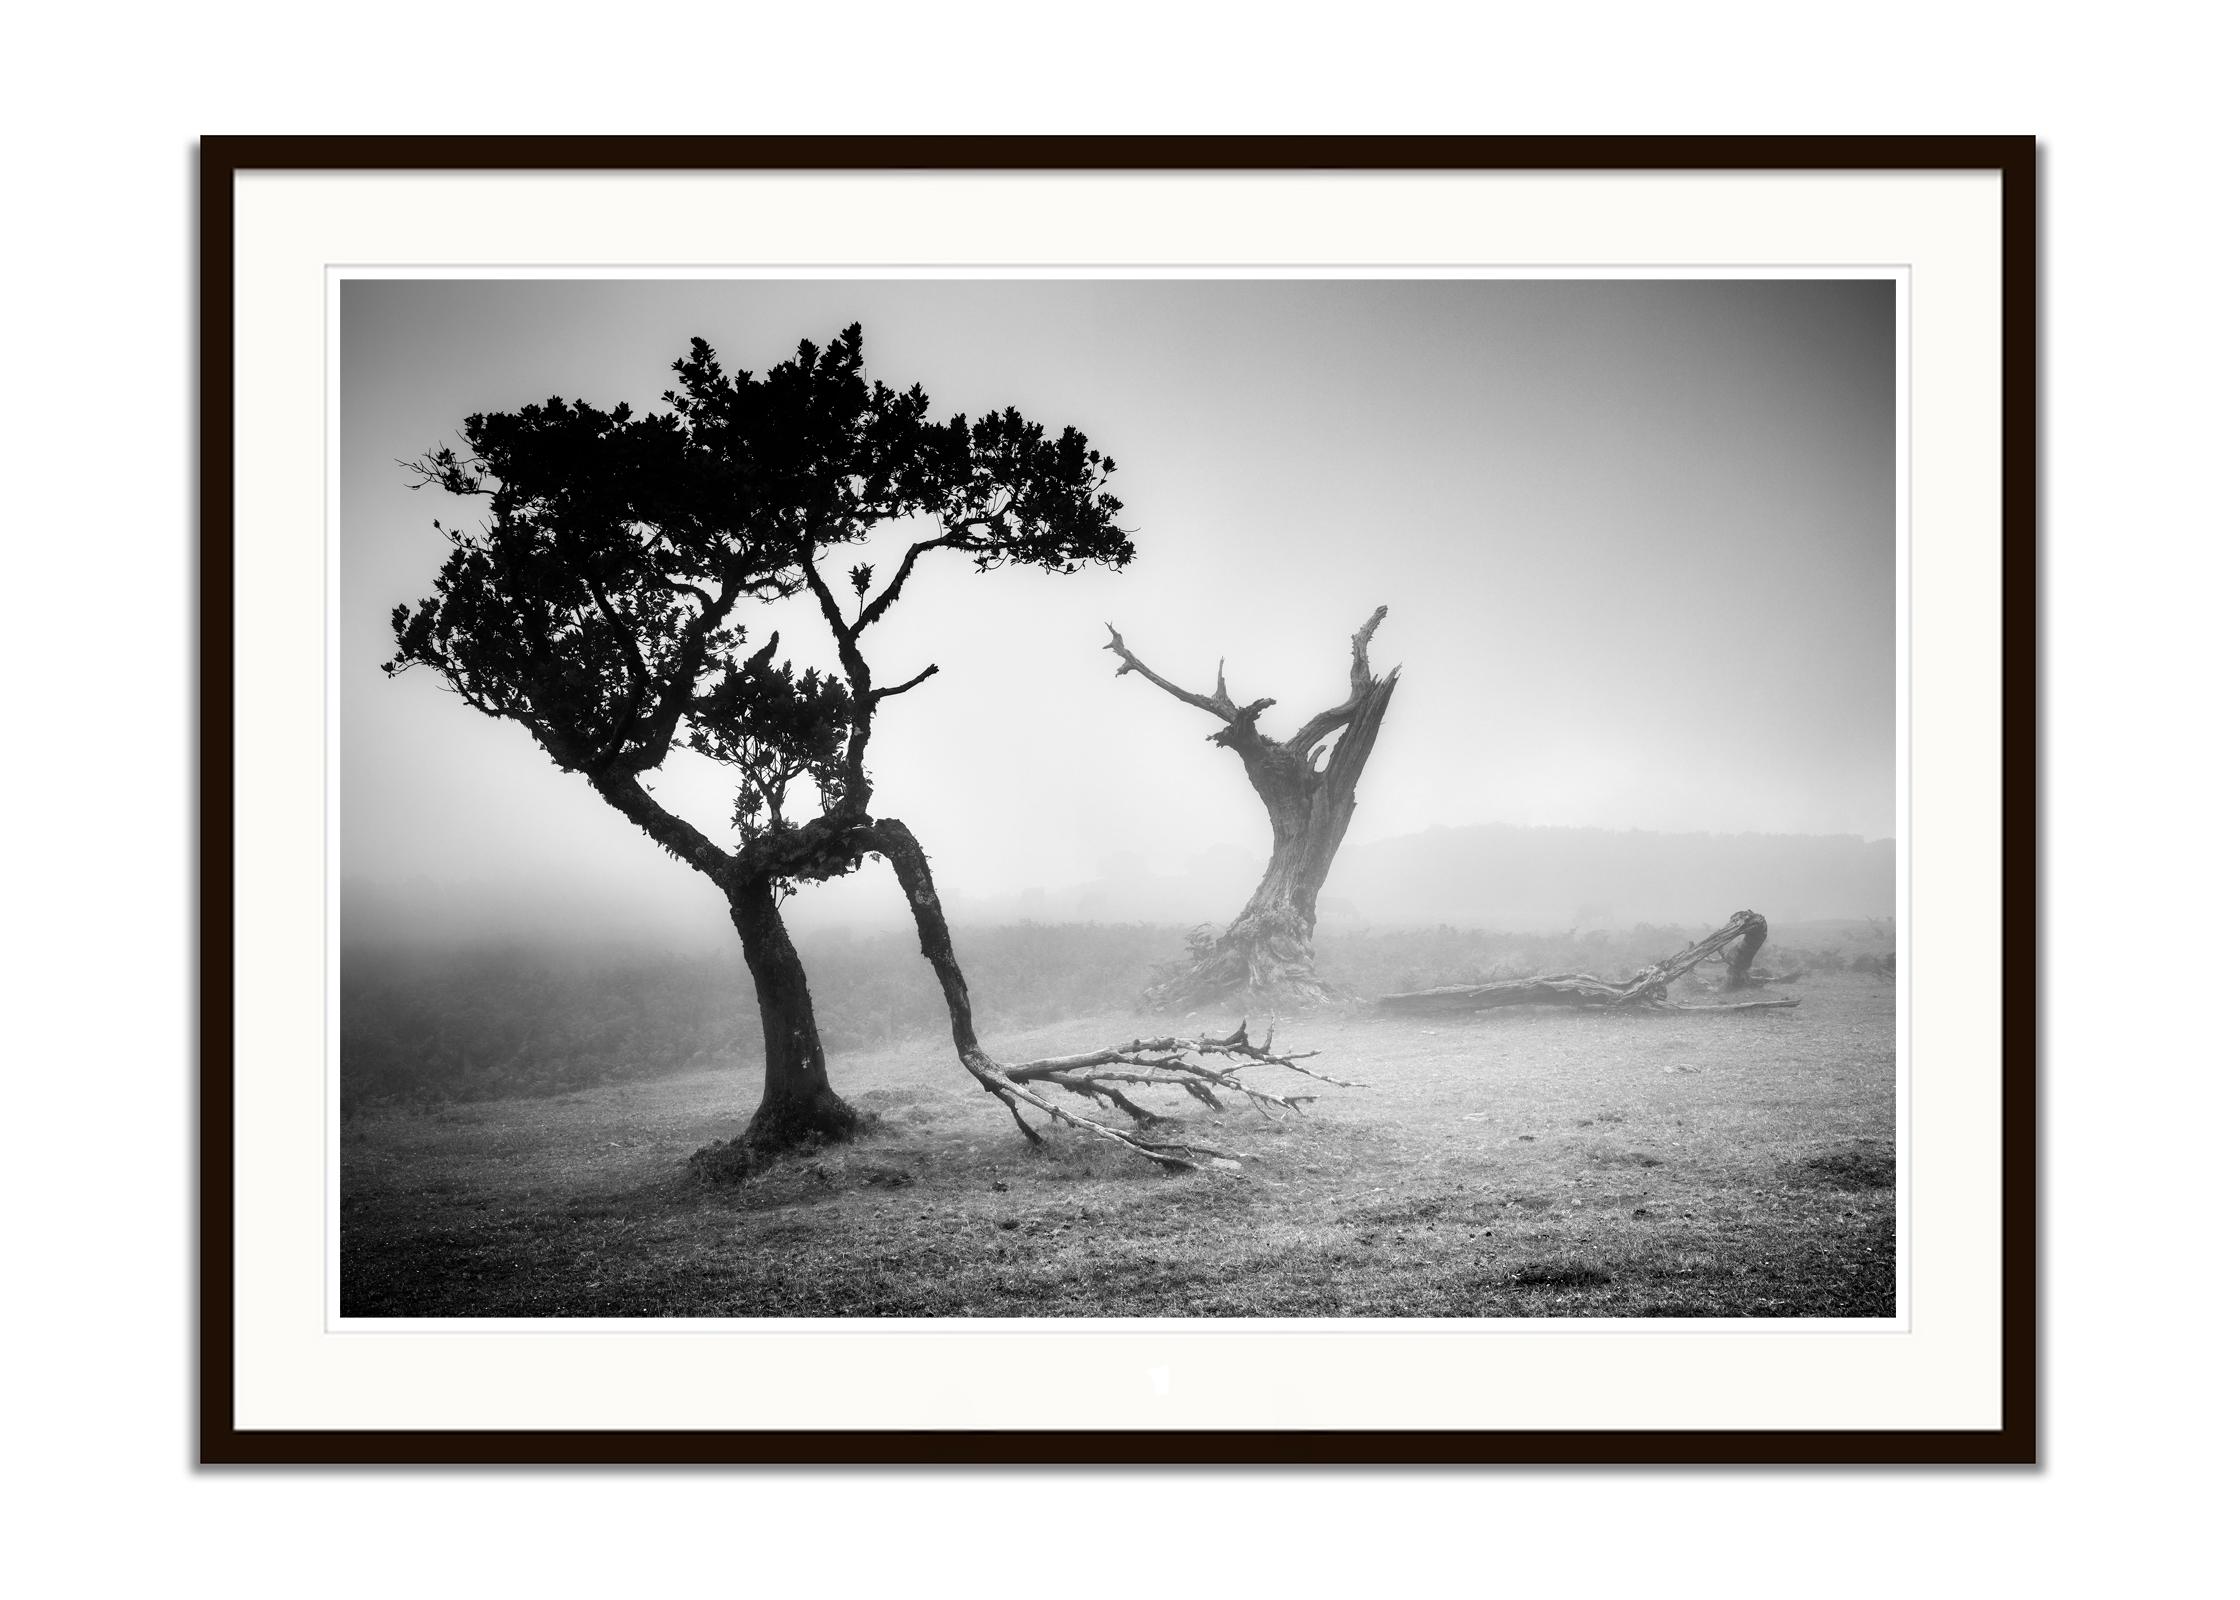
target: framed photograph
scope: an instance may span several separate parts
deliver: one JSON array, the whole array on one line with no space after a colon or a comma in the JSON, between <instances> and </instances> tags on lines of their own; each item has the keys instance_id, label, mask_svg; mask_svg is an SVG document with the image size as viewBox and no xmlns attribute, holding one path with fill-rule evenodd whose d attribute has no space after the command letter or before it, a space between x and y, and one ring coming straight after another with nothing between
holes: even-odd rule
<instances>
[{"instance_id":1,"label":"framed photograph","mask_svg":"<svg viewBox=\"0 0 2240 1600\"><path fill-rule=\"evenodd\" d=\"M2035 1460L2035 150L2030 139L220 139L202 144L202 675L201 1442L205 1462L2017 1463Z\"/></svg>"}]
</instances>

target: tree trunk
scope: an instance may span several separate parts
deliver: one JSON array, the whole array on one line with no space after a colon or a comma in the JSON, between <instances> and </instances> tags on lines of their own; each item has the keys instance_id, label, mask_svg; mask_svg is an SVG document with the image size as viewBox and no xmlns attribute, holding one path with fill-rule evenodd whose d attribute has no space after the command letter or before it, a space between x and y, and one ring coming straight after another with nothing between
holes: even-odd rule
<instances>
[{"instance_id":1,"label":"tree trunk","mask_svg":"<svg viewBox=\"0 0 2240 1600\"><path fill-rule=\"evenodd\" d=\"M1253 896L1204 958L1175 987L1174 1001L1195 1000L1233 992L1302 998L1325 998L1331 991L1314 970L1313 942L1319 896L1356 808L1355 789L1376 740L1396 679L1390 675L1374 680L1321 771L1313 768L1314 753L1278 746L1246 756L1247 771L1268 812L1272 837L1270 861Z\"/></svg>"},{"instance_id":2,"label":"tree trunk","mask_svg":"<svg viewBox=\"0 0 2240 1600\"><path fill-rule=\"evenodd\" d=\"M731 914L755 988L764 1042L765 1072L763 1100L738 1143L755 1150L776 1150L818 1139L846 1139L857 1129L858 1114L831 1090L806 974L782 919L772 883L756 879L730 892Z\"/></svg>"},{"instance_id":3,"label":"tree trunk","mask_svg":"<svg viewBox=\"0 0 2240 1600\"><path fill-rule=\"evenodd\" d=\"M1390 703L1399 672L1376 675L1368 667L1367 644L1386 613L1380 606L1352 639L1351 692L1345 701L1308 719L1290 739L1280 743L1257 731L1258 717L1274 701L1264 699L1239 707L1230 696L1222 672L1210 697L1192 694L1156 675L1128 650L1116 629L1107 647L1122 658L1121 674L1136 671L1175 697L1218 716L1224 724L1210 741L1236 752L1269 817L1272 839L1269 863L1251 899L1219 938L1193 949L1189 962L1147 991L1146 999L1160 1007L1191 1005L1232 996L1257 1001L1322 1000L1332 992L1314 971L1313 944L1318 898L1356 807L1355 793ZM1323 740L1337 735L1324 760Z\"/></svg>"},{"instance_id":4,"label":"tree trunk","mask_svg":"<svg viewBox=\"0 0 2240 1600\"><path fill-rule=\"evenodd\" d=\"M1022 1091L1005 1079L1001 1066L990 1057L978 1042L967 984L955 952L929 863L913 833L897 818L875 822L870 830L878 848L886 853L910 907L924 957L934 971L950 1017L953 1042L960 1062L981 1087L1002 1101L1030 1143L1041 1144L1041 1136L1020 1113L1023 1100L1048 1111L1030 1091Z\"/></svg>"},{"instance_id":5,"label":"tree trunk","mask_svg":"<svg viewBox=\"0 0 2240 1600\"><path fill-rule=\"evenodd\" d=\"M910 906L924 958L933 969L949 1013L954 1046L967 1067L994 1066L977 1039L968 988L954 948L927 857L911 831L897 819L881 819L869 831L877 847L887 855Z\"/></svg>"}]
</instances>

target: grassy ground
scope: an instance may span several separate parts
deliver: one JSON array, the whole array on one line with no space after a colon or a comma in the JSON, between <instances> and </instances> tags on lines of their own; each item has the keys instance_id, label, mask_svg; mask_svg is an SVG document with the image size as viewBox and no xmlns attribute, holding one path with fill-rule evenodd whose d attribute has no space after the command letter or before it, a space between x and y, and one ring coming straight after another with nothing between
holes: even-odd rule
<instances>
[{"instance_id":1,"label":"grassy ground","mask_svg":"<svg viewBox=\"0 0 2240 1600\"><path fill-rule=\"evenodd\" d=\"M688 1152L737 1131L753 1108L760 1072L739 1066L555 1097L360 1114L343 1131L343 1310L347 1316L1888 1316L1895 1310L1894 1017L1890 984L1866 974L1817 973L1795 987L1801 1009L1717 1017L1516 1011L1398 1020L1367 1011L1321 1014L1284 1025L1287 1041L1323 1051L1320 1067L1371 1087L1329 1090L1306 1114L1273 1122L1241 1107L1218 1116L1179 1096L1171 1110L1251 1158L1243 1173L1170 1176L1099 1141L1058 1128L1033 1148L934 1040L834 1057L835 1087L877 1122L859 1142L775 1160L735 1190L707 1191L681 1177ZM1023 1059L1154 1032L1149 1020L1116 1012L989 1039L999 1057Z\"/></svg>"}]
</instances>

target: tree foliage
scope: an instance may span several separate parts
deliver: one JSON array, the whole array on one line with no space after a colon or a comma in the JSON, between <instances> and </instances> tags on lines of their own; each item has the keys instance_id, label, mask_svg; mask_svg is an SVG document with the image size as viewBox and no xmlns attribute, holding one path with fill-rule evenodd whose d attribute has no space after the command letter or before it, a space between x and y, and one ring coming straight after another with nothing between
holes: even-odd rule
<instances>
[{"instance_id":1,"label":"tree foliage","mask_svg":"<svg viewBox=\"0 0 2240 1600\"><path fill-rule=\"evenodd\" d=\"M767 373L727 373L706 342L695 338L660 409L645 415L554 398L521 410L466 418L462 449L440 448L410 464L422 485L486 502L479 529L441 528L452 547L429 597L392 613L396 650L385 671L427 666L477 711L520 724L562 770L578 773L666 847L718 879L819 877L854 865L840 836L868 816L871 787L864 757L877 705L927 679L934 666L898 686L875 687L861 647L865 633L889 612L923 557L957 550L982 569L1021 564L1058 572L1127 564L1134 552L1107 484L1116 465L1070 426L1054 435L1013 409L937 420L921 387L898 390L865 377L860 325L820 349L808 342ZM693 748L737 774L736 853L655 804L638 781L677 748ZM837 675L780 659L777 635L753 649L750 603L812 595L840 660ZM894 523L918 533L885 575L860 562L847 571L845 605L822 563ZM803 779L815 790L815 815L788 817L787 790Z\"/></svg>"}]
</instances>

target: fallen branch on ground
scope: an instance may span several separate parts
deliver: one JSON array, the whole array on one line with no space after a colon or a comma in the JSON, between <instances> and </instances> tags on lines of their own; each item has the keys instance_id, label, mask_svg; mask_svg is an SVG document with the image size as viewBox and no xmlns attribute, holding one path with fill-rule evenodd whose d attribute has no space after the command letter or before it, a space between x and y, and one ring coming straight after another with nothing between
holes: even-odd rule
<instances>
[{"instance_id":1,"label":"fallen branch on ground","mask_svg":"<svg viewBox=\"0 0 2240 1600\"><path fill-rule=\"evenodd\" d=\"M1184 1139L1158 1136L1143 1130L1173 1122L1130 1099L1124 1088L1175 1087L1220 1110L1219 1090L1233 1091L1267 1116L1298 1111L1317 1097L1309 1094L1279 1095L1243 1082L1236 1073L1253 1064L1279 1066L1335 1087L1361 1087L1314 1071L1299 1064L1317 1052L1275 1053L1272 1028L1261 1044L1254 1046L1243 1021L1232 1035L1141 1039L1093 1051L1005 1066L978 1049L959 1053L968 1072L1009 1108L1018 1127L1031 1143L1040 1144L1043 1136L1021 1114L1022 1103L1042 1112L1053 1120L1123 1146L1171 1170L1203 1170L1205 1164L1234 1168L1248 1158L1237 1152ZM1137 1128L1124 1130L1078 1113L1038 1091L1054 1087L1128 1113Z\"/></svg>"},{"instance_id":2,"label":"fallen branch on ground","mask_svg":"<svg viewBox=\"0 0 2240 1600\"><path fill-rule=\"evenodd\" d=\"M1205 1163L1234 1168L1246 1158L1236 1152L1179 1138L1164 1138L1145 1130L1171 1121L1134 1103L1122 1087L1173 1086L1219 1108L1218 1089L1240 1094L1264 1114L1297 1110L1314 1097L1275 1095L1241 1082L1235 1073L1252 1064L1279 1066L1333 1086L1356 1087L1299 1065L1315 1052L1275 1053L1272 1029L1260 1045L1253 1045L1243 1022L1231 1036L1186 1039L1176 1036L1132 1041L1100 1050L1007 1066L994 1060L979 1043L967 988L923 849L902 822L886 818L867 829L871 840L890 862L913 912L922 950L942 988L959 1062L981 1087L1004 1103L1025 1138L1039 1146L1043 1137L1021 1112L1030 1106L1053 1120L1129 1149L1169 1170L1204 1170ZM1078 1112L1044 1093L1052 1087L1127 1112L1138 1126L1124 1130Z\"/></svg>"},{"instance_id":3,"label":"fallen branch on ground","mask_svg":"<svg viewBox=\"0 0 2240 1600\"><path fill-rule=\"evenodd\" d=\"M1014 1083L1047 1083L1126 1112L1140 1125L1169 1120L1133 1103L1120 1087L1176 1087L1218 1110L1217 1090L1235 1092L1267 1116L1298 1110L1318 1098L1311 1094L1278 1095L1245 1083L1235 1074L1252 1064L1275 1065L1337 1087L1360 1087L1299 1065L1317 1052L1274 1053L1272 1027L1260 1046L1252 1044L1246 1023L1242 1023L1229 1036L1163 1037L1136 1040L1091 1052L1030 1062L1000 1069Z\"/></svg>"},{"instance_id":4,"label":"fallen branch on ground","mask_svg":"<svg viewBox=\"0 0 2240 1600\"><path fill-rule=\"evenodd\" d=\"M1449 986L1379 997L1377 1005L1388 1010L1422 1013L1539 1004L1645 1010L1728 1011L1793 1008L1800 1003L1794 999L1683 1006L1669 1000L1668 985L1734 944L1754 955L1766 937L1766 918L1748 910L1738 912L1710 936L1620 982L1613 982L1579 972L1500 980L1484 984Z\"/></svg>"}]
</instances>

